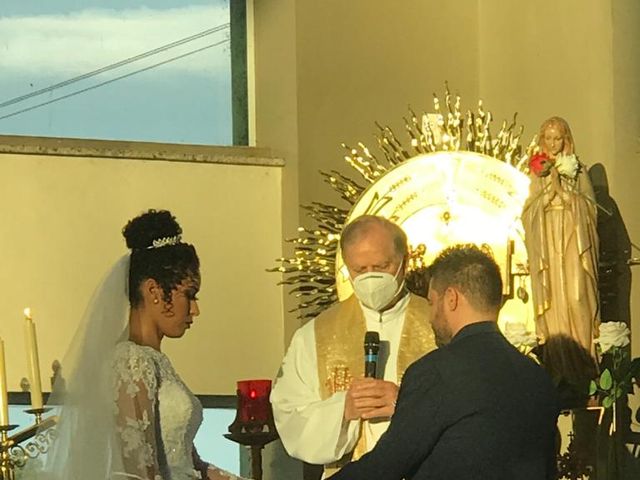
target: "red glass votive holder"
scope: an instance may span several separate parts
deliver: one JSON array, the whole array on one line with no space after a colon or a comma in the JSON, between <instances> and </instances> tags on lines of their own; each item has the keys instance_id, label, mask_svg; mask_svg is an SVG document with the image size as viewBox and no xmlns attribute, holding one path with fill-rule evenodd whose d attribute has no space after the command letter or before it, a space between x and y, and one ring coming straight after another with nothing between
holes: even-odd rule
<instances>
[{"instance_id":1,"label":"red glass votive holder","mask_svg":"<svg viewBox=\"0 0 640 480\"><path fill-rule=\"evenodd\" d=\"M228 428L230 433L223 435L229 439L242 445L251 446L252 468L252 477L258 480L262 479L262 456L261 451L264 446L278 438L278 434L275 427L273 415L269 398L272 384L271 380L245 380L237 382L237 412L234 421Z\"/></svg>"},{"instance_id":2,"label":"red glass votive holder","mask_svg":"<svg viewBox=\"0 0 640 480\"><path fill-rule=\"evenodd\" d=\"M269 398L271 390L271 380L245 380L237 382L238 407L237 418L241 424L266 425L272 416Z\"/></svg>"}]
</instances>

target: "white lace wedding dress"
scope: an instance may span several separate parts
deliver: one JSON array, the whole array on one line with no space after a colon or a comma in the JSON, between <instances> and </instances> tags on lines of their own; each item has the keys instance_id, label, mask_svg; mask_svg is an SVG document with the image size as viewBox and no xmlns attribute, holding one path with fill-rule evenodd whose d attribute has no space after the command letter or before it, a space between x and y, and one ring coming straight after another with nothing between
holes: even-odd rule
<instances>
[{"instance_id":1,"label":"white lace wedding dress","mask_svg":"<svg viewBox=\"0 0 640 480\"><path fill-rule=\"evenodd\" d=\"M114 360L114 413L117 417L117 430L123 456L124 472L115 474L115 478L126 478L152 480L237 479L239 478L211 465L207 466L198 456L193 444L196 433L202 421L202 407L199 401L178 376L166 355L152 348L125 341L116 346Z\"/></svg>"}]
</instances>

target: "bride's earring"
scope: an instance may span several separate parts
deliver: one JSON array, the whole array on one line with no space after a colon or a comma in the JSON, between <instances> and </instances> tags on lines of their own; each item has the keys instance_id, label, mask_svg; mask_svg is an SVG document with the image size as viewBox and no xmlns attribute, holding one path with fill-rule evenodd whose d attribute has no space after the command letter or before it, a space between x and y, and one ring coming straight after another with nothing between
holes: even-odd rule
<instances>
[{"instance_id":1,"label":"bride's earring","mask_svg":"<svg viewBox=\"0 0 640 480\"><path fill-rule=\"evenodd\" d=\"M154 298L153 302L154 304L158 304L159 302L160 301L156 298Z\"/></svg>"}]
</instances>

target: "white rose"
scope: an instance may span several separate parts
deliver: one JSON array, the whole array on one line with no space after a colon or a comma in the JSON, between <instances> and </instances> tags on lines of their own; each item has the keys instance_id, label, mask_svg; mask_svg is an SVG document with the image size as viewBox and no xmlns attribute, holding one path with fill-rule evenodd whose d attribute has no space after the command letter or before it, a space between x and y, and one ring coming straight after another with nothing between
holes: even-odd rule
<instances>
[{"instance_id":1,"label":"white rose","mask_svg":"<svg viewBox=\"0 0 640 480\"><path fill-rule=\"evenodd\" d=\"M610 322L601 322L599 329L599 337L593 341L600 345L602 353L605 353L613 347L626 347L630 342L630 331L626 324L622 322Z\"/></svg>"},{"instance_id":2,"label":"white rose","mask_svg":"<svg viewBox=\"0 0 640 480\"><path fill-rule=\"evenodd\" d=\"M508 322L505 324L504 335L511 344L518 348L523 347L527 347L532 348L537 346L537 339L535 334L527 330L526 325L521 322Z\"/></svg>"},{"instance_id":3,"label":"white rose","mask_svg":"<svg viewBox=\"0 0 640 480\"><path fill-rule=\"evenodd\" d=\"M574 178L577 176L580 164L575 155L567 155L561 154L556 157L555 166L559 174L570 178Z\"/></svg>"}]
</instances>

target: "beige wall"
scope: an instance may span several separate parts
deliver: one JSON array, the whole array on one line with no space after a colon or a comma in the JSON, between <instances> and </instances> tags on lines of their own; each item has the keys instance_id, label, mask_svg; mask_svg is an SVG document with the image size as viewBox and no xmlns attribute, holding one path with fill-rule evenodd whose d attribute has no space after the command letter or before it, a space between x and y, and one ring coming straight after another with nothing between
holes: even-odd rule
<instances>
[{"instance_id":1,"label":"beige wall","mask_svg":"<svg viewBox=\"0 0 640 480\"><path fill-rule=\"evenodd\" d=\"M27 373L22 326L22 310L26 305L32 308L38 331L43 376L49 376L51 362L62 357L92 291L101 276L126 249L120 231L128 219L151 207L170 209L182 224L185 240L196 244L202 264L201 316L181 340L166 339L163 346L188 385L198 394L235 394L235 380L246 378L273 378L280 363L283 345L281 288L275 285L277 277L264 271L281 252L281 169L277 167L247 166L102 158L0 154L0 199L3 234L0 239L3 266L0 270L3 303L0 336L5 338L10 391L18 391L20 379Z\"/></svg>"},{"instance_id":2,"label":"beige wall","mask_svg":"<svg viewBox=\"0 0 640 480\"><path fill-rule=\"evenodd\" d=\"M528 143L544 119L552 115L564 116L571 125L580 157L586 164L602 163L607 171L611 195L618 204L631 237L640 239L640 220L633 209L638 200L639 114L640 47L637 32L640 17L637 0L542 0L538 2L490 0L430 0L389 3L381 0L297 0L255 0L256 108L258 146L285 146L287 163L284 176L292 179L284 193L285 236L295 235L294 222L306 223L292 200L305 204L312 201L341 202L322 181L317 171L335 169L351 173L344 163L341 141L353 146L361 140L376 152L374 120L391 126L400 138L405 138L402 125L409 104L418 112L431 109L431 93L442 93L444 80L448 80L452 91L461 93L465 108L474 107L480 97L496 119L496 124L518 112L520 122L525 126L524 141ZM635 286L631 297L634 331L640 331L640 290ZM289 316L285 321L286 343L299 322ZM634 353L640 355L640 335L634 335Z\"/></svg>"},{"instance_id":3,"label":"beige wall","mask_svg":"<svg viewBox=\"0 0 640 480\"><path fill-rule=\"evenodd\" d=\"M608 1L565 0L561 1L543 0L539 2L486 0L480 3L480 67L479 71L480 95L498 119L509 117L515 112L519 112L519 121L525 125L525 140L529 141L545 118L555 115L565 117L571 126L576 142L577 153L588 165L607 159L610 163L612 138L614 129L613 118L611 9Z\"/></svg>"},{"instance_id":4,"label":"beige wall","mask_svg":"<svg viewBox=\"0 0 640 480\"><path fill-rule=\"evenodd\" d=\"M462 92L467 100L475 99L478 92L476 76L477 58L476 1L466 1L463 9L456 1L440 0L401 2L388 2L381 0L322 1L304 0L297 3L298 40L297 44L300 187L300 202L323 201L335 202L340 199L329 187L319 181L318 171L336 169L346 172L342 142L354 147L360 141L377 151L375 121L389 125L400 139L406 140L403 117L408 117L410 105L418 114L432 107L432 93L443 93L446 79L454 92Z\"/></svg>"},{"instance_id":5,"label":"beige wall","mask_svg":"<svg viewBox=\"0 0 640 480\"><path fill-rule=\"evenodd\" d=\"M248 10L253 10L252 20L253 32L249 31L249 51L254 57L249 59L251 80L255 87L253 119L255 142L258 147L265 146L272 150L274 154L287 160L282 176L282 217L281 234L283 252L289 257L294 251L283 239L292 237L299 223L299 150L297 102L296 27L295 12L296 0L248 0ZM296 314L286 313L281 320L284 333L285 347L299 325ZM287 313L297 307L295 298L285 293L283 301Z\"/></svg>"},{"instance_id":6,"label":"beige wall","mask_svg":"<svg viewBox=\"0 0 640 480\"><path fill-rule=\"evenodd\" d=\"M318 171L336 169L346 172L341 142L353 145L360 141L374 147L375 120L392 126L400 138L404 138L402 117L408 115L409 104L419 113L432 107L432 93L444 91L444 81L448 80L454 92L460 92L470 99L477 98L477 32L475 26L477 11L476 1L451 2L446 0L403 2L394 5L382 0L250 0L254 7L252 44L254 56L256 145L269 147L287 160L283 175L283 237L295 237L297 225L309 223L297 206L315 201L340 202L339 197L322 181ZM284 319L285 345L301 323L294 314L287 314ZM287 310L296 306L293 298L285 296ZM290 247L285 245L286 252L291 253Z\"/></svg>"}]
</instances>

